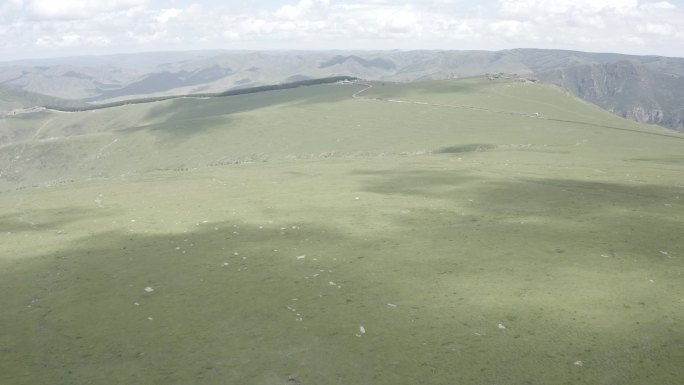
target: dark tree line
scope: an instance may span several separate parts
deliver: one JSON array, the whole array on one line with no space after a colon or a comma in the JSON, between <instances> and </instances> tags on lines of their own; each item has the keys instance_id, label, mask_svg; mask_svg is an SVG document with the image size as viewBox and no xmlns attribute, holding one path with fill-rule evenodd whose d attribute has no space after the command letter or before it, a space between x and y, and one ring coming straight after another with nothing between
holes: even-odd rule
<instances>
[{"instance_id":1,"label":"dark tree line","mask_svg":"<svg viewBox=\"0 0 684 385\"><path fill-rule=\"evenodd\" d=\"M87 104L76 106L44 105L46 109L54 110L64 112L74 112L87 111L101 109L134 104L148 103L188 97L203 98L210 98L242 95L268 91L289 89L304 86L309 86L321 84L328 84L343 81L349 81L358 80L358 78L347 76L338 76L316 79L303 80L294 82L238 89L217 93L202 93L166 96L132 99L108 103L98 104L93 105Z\"/></svg>"}]
</instances>

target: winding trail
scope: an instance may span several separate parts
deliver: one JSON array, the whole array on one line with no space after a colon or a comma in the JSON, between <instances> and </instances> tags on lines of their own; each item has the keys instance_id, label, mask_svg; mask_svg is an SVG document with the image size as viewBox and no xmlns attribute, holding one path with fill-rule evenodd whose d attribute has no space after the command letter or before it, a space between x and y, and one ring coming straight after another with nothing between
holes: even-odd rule
<instances>
[{"instance_id":1,"label":"winding trail","mask_svg":"<svg viewBox=\"0 0 684 385\"><path fill-rule=\"evenodd\" d=\"M589 126L611 129L649 135L673 138L677 139L684 140L684 136L675 134L660 133L643 131L635 129L606 125L583 121L545 117L539 114L533 114L518 112L492 109L468 105L452 104L392 99L386 99L360 95L374 87L368 83L356 82L355 84L366 86L367 87L352 94L352 98L362 100L368 100L382 102L410 104L453 109L463 109L470 110L521 117L566 123Z\"/></svg>"},{"instance_id":2,"label":"winding trail","mask_svg":"<svg viewBox=\"0 0 684 385\"><path fill-rule=\"evenodd\" d=\"M356 84L363 85L367 87L354 93L351 97L355 99L368 99L379 100L377 99L366 97L364 97L358 96L362 93L374 87L370 84L357 82Z\"/></svg>"},{"instance_id":3,"label":"winding trail","mask_svg":"<svg viewBox=\"0 0 684 385\"><path fill-rule=\"evenodd\" d=\"M44 128L46 126L52 121L56 118L54 117L52 117L44 122L36 131L30 140L32 141L36 141L41 132Z\"/></svg>"}]
</instances>

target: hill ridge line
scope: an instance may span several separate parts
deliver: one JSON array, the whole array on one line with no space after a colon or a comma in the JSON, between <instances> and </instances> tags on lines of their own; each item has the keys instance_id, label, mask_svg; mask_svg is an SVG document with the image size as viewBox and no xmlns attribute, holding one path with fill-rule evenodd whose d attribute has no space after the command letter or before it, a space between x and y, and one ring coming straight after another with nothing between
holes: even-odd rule
<instances>
[{"instance_id":1,"label":"hill ridge line","mask_svg":"<svg viewBox=\"0 0 684 385\"><path fill-rule=\"evenodd\" d=\"M502 114L537 119L598 127L658 136L668 137L677 139L684 140L684 136L674 135L669 134L643 131L627 128L600 124L583 121L547 117L537 114L531 114L519 112L502 110L498 110L468 105L436 103L432 102L415 101L392 99L388 99L366 96L361 96L361 94L373 88L373 84L356 82L356 83L367 87L353 94L351 98L358 99L369 100L381 102L394 103L401 103L455 109L467 109L491 113Z\"/></svg>"},{"instance_id":2,"label":"hill ridge line","mask_svg":"<svg viewBox=\"0 0 684 385\"><path fill-rule=\"evenodd\" d=\"M77 112L97 110L116 107L125 105L142 104L177 99L186 98L203 99L242 95L270 91L282 90L296 88L304 86L311 86L321 84L328 84L345 81L354 81L359 79L351 76L337 76L331 77L304 80L300 81L270 85L260 86L226 91L218 93L203 93L174 95L125 100L97 105L87 105L72 107L64 106L46 105L37 107L48 110L62 112Z\"/></svg>"}]
</instances>

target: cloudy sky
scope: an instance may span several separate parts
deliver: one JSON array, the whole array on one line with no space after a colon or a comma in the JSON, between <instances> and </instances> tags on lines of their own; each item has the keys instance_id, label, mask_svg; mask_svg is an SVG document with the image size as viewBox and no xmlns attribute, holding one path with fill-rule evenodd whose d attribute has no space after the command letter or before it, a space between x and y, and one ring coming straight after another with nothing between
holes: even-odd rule
<instances>
[{"instance_id":1,"label":"cloudy sky","mask_svg":"<svg viewBox=\"0 0 684 385\"><path fill-rule=\"evenodd\" d=\"M553 48L589 51L663 55L684 57L684 0L431 0L392 1L380 0L259 0L243 1L191 0L1 0L0 5L0 60L144 51L202 49L477 49L493 50L522 47Z\"/></svg>"}]
</instances>

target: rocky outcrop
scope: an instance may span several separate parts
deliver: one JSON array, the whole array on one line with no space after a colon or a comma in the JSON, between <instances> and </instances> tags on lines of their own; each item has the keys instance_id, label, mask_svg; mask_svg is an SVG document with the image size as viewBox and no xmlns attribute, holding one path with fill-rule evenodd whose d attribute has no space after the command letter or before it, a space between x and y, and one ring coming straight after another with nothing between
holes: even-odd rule
<instances>
[{"instance_id":1,"label":"rocky outcrop","mask_svg":"<svg viewBox=\"0 0 684 385\"><path fill-rule=\"evenodd\" d=\"M650 69L640 63L632 61L620 61L614 63L581 65L566 69L562 69L540 74L539 78L545 82L555 84L586 100L625 118L642 123L655 124L678 130L684 130L684 117L682 111L684 104L684 77L676 74L667 74Z\"/></svg>"},{"instance_id":2,"label":"rocky outcrop","mask_svg":"<svg viewBox=\"0 0 684 385\"><path fill-rule=\"evenodd\" d=\"M624 117L641 123L654 124L662 124L664 119L664 112L660 109L652 109L648 110L641 106L637 106L621 114Z\"/></svg>"}]
</instances>

